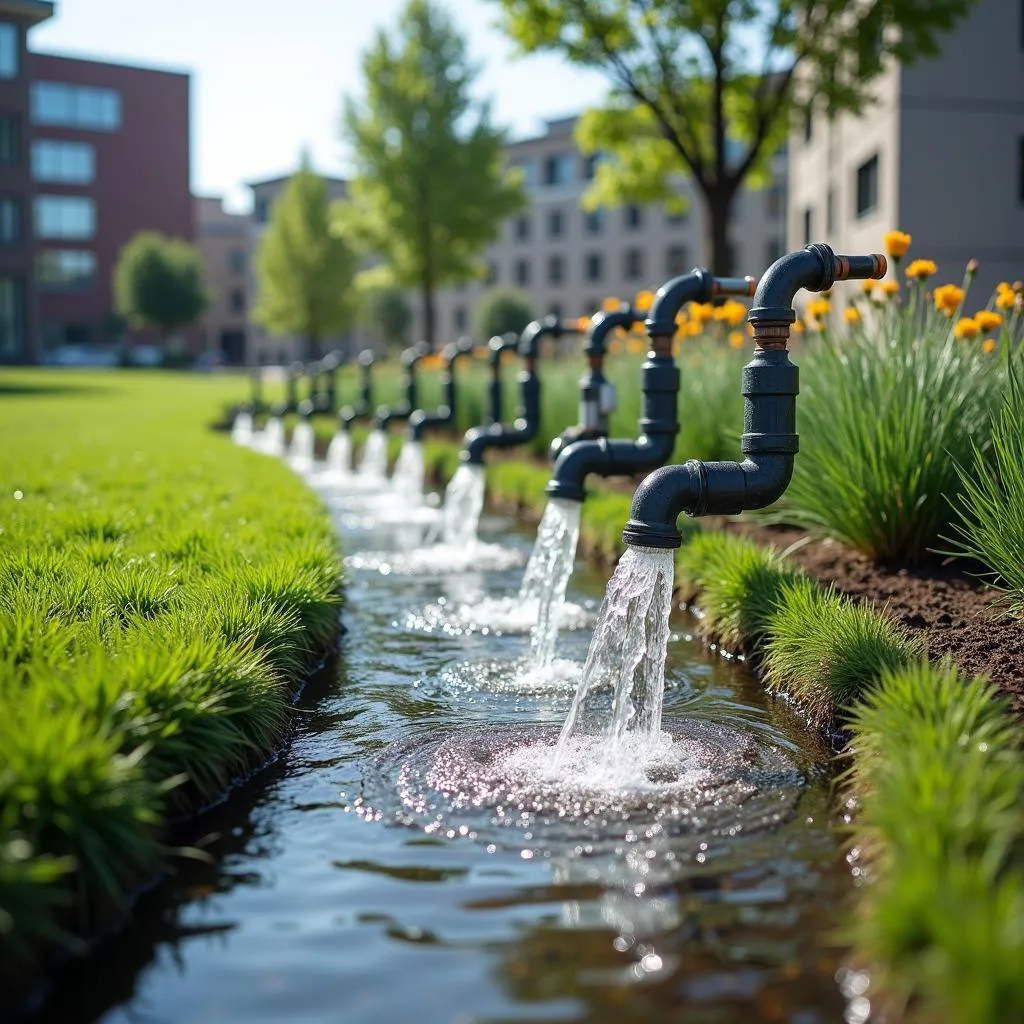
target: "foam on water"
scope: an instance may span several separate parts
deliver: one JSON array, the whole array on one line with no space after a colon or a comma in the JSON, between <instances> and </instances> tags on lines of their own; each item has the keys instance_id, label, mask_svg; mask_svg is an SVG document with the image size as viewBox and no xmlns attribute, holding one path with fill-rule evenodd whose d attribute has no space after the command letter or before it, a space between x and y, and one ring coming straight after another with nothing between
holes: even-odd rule
<instances>
[{"instance_id":1,"label":"foam on water","mask_svg":"<svg viewBox=\"0 0 1024 1024\"><path fill-rule=\"evenodd\" d=\"M446 690L458 692L487 691L500 693L569 694L575 690L581 677L582 664L566 659L553 659L551 663L539 669L535 667L529 657L507 659L485 659L457 662L442 672L438 680Z\"/></svg>"},{"instance_id":2,"label":"foam on water","mask_svg":"<svg viewBox=\"0 0 1024 1024\"><path fill-rule=\"evenodd\" d=\"M251 444L253 440L253 415L247 411L240 411L233 420L231 435L233 442L240 445L247 446Z\"/></svg>"},{"instance_id":3,"label":"foam on water","mask_svg":"<svg viewBox=\"0 0 1024 1024\"><path fill-rule=\"evenodd\" d=\"M408 552L381 551L360 553L345 558L345 565L348 569L377 571L384 575L403 575L414 576L427 575L444 576L449 574L479 571L503 571L523 565L526 557L517 549L475 540L468 544L433 543Z\"/></svg>"},{"instance_id":4,"label":"foam on water","mask_svg":"<svg viewBox=\"0 0 1024 1024\"><path fill-rule=\"evenodd\" d=\"M454 602L443 599L407 616L404 624L406 629L430 633L440 632L452 635L466 635L477 632L499 636L531 633L536 625L539 612L539 600L525 599L518 595L498 598L485 596L473 601ZM557 625L560 630L578 630L590 626L594 619L594 608L571 602L563 601L558 611Z\"/></svg>"}]
</instances>

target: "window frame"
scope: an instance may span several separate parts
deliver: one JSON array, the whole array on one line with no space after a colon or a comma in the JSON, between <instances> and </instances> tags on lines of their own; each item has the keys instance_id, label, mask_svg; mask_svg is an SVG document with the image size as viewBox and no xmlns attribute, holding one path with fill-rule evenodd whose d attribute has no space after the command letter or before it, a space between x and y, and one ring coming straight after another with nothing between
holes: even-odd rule
<instances>
[{"instance_id":1,"label":"window frame","mask_svg":"<svg viewBox=\"0 0 1024 1024\"><path fill-rule=\"evenodd\" d=\"M22 46L21 29L15 22L0 21L0 81L13 81L19 78L22 68L21 50ZM8 54L4 52L5 48L4 36L13 42L13 48L8 55L12 58L11 71L6 71L3 65L3 60Z\"/></svg>"},{"instance_id":2,"label":"window frame","mask_svg":"<svg viewBox=\"0 0 1024 1024\"><path fill-rule=\"evenodd\" d=\"M859 220L869 216L878 210L880 202L880 161L879 152L875 153L856 167L854 173L855 188L854 203L854 217ZM866 193L869 189L873 194L870 200L870 205L862 206L862 183Z\"/></svg>"},{"instance_id":3,"label":"window frame","mask_svg":"<svg viewBox=\"0 0 1024 1024\"><path fill-rule=\"evenodd\" d=\"M92 291L96 284L98 263L95 252L87 249L41 249L36 254L36 287L41 293L52 294L84 294ZM63 257L68 255L88 257L91 264L88 278L76 285L74 277L70 281L47 280L42 268L47 257Z\"/></svg>"},{"instance_id":4,"label":"window frame","mask_svg":"<svg viewBox=\"0 0 1024 1024\"><path fill-rule=\"evenodd\" d=\"M96 155L95 146L90 143L82 141L38 138L32 140L30 154L30 170L33 181L49 184L84 185L92 184L96 177ZM58 163L67 157L69 152L76 152L88 154L86 161L87 171L84 176L64 173L47 173L45 168L38 166L43 159L41 155L47 151L54 153L54 162Z\"/></svg>"},{"instance_id":5,"label":"window frame","mask_svg":"<svg viewBox=\"0 0 1024 1024\"><path fill-rule=\"evenodd\" d=\"M38 194L33 197L33 228L35 237L40 240L47 241L63 240L68 241L89 241L96 237L97 215L95 200L90 196L77 196L46 194ZM62 205L67 209L77 205L80 209L89 210L87 229L81 232L62 230L52 231L44 230L41 221L46 218L42 210L48 204Z\"/></svg>"}]
</instances>

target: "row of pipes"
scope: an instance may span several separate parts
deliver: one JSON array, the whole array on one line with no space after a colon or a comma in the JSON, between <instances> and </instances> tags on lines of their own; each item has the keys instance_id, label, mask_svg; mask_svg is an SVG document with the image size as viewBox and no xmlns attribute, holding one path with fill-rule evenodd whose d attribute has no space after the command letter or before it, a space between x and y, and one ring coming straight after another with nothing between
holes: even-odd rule
<instances>
[{"instance_id":1,"label":"row of pipes","mask_svg":"<svg viewBox=\"0 0 1024 1024\"><path fill-rule=\"evenodd\" d=\"M588 364L580 382L579 422L552 441L553 471L546 490L549 496L583 502L587 475L618 476L649 472L636 491L624 538L629 545L667 549L679 547L678 515L734 514L772 504L788 487L797 451L796 408L799 369L789 360L788 341L796 315L793 304L797 291L827 292L838 281L884 277L887 263L883 255L840 256L823 242L777 259L760 279L716 277L701 267L661 285L646 316L629 305L593 316L587 327L583 350ZM740 461L708 462L697 460L668 466L679 428L678 405L680 374L671 352L678 314L688 302L708 303L722 296L754 296L747 319L753 330L754 356L741 372L744 418ZM466 432L460 458L471 464L482 464L487 450L525 444L539 432L541 382L536 369L542 339L578 332L578 322L549 317L529 324L520 336L495 337L490 340L489 422ZM362 380L358 400L339 411L339 431L349 431L356 421L370 421L377 430L405 421L408 439L419 441L427 430L454 424L457 409L456 364L473 353L472 341L464 339L442 349L443 405L431 411L419 407L417 366L429 350L421 343L402 352L405 398L399 405L373 407L373 352L364 350L358 358ZM641 411L636 438L609 438L610 413L615 409L615 391L603 373L607 342L615 328L629 328L642 320L650 343L640 370ZM286 400L273 409L274 414L334 412L338 359L332 355L307 369L297 363L288 369ZM518 378L521 403L511 424L502 423L502 354L515 349L523 363ZM251 412L263 411L258 370L253 376ZM298 380L305 375L309 381L309 398L298 400Z\"/></svg>"}]
</instances>

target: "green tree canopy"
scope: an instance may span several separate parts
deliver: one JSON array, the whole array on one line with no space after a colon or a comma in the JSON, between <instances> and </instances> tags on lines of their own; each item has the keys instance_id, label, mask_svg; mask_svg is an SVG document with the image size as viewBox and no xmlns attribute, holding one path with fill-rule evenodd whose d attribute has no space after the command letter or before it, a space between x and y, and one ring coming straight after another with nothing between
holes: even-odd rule
<instances>
[{"instance_id":1,"label":"green tree canopy","mask_svg":"<svg viewBox=\"0 0 1024 1024\"><path fill-rule=\"evenodd\" d=\"M478 338L487 340L494 336L512 332L519 334L534 318L533 308L528 296L519 290L508 288L491 288L479 301L474 312L474 320Z\"/></svg>"},{"instance_id":2,"label":"green tree canopy","mask_svg":"<svg viewBox=\"0 0 1024 1024\"><path fill-rule=\"evenodd\" d=\"M489 105L472 101L471 90L479 69L467 60L465 43L446 14L425 0L410 0L393 35L381 30L361 61L367 96L362 103L347 102L343 130L353 149L357 175L351 186L352 203L340 211L337 224L355 230L370 250L380 255L393 284L416 289L422 297L425 339L433 346L435 338L434 292L438 287L480 276L479 253L497 236L502 221L525 203L521 183L503 169L503 133L491 127Z\"/></svg>"},{"instance_id":3,"label":"green tree canopy","mask_svg":"<svg viewBox=\"0 0 1024 1024\"><path fill-rule=\"evenodd\" d=\"M116 312L125 317L132 326L153 326L164 335L194 322L205 308L208 300L203 284L203 270L201 257L195 247L182 239L173 239L154 231L144 231L135 235L121 250L114 272L114 295Z\"/></svg>"},{"instance_id":4,"label":"green tree canopy","mask_svg":"<svg viewBox=\"0 0 1024 1024\"><path fill-rule=\"evenodd\" d=\"M331 229L329 203L324 180L313 172L304 156L299 171L290 178L282 194L272 207L269 225L257 251L255 264L259 283L259 296L253 317L275 336L294 334L305 339L307 358L319 358L321 339L343 332L353 322L356 306L352 285L360 259L342 234Z\"/></svg>"},{"instance_id":5,"label":"green tree canopy","mask_svg":"<svg viewBox=\"0 0 1024 1024\"><path fill-rule=\"evenodd\" d=\"M362 326L381 341L386 347L403 347L407 345L413 314L404 291L396 286L383 285L368 289L362 296L359 320Z\"/></svg>"},{"instance_id":6,"label":"green tree canopy","mask_svg":"<svg viewBox=\"0 0 1024 1024\"><path fill-rule=\"evenodd\" d=\"M904 63L938 52L939 37L971 8L973 0L690 0L492 0L501 6L503 27L524 52L555 51L577 65L606 71L612 88L606 106L586 113L576 131L583 151L607 153L586 199L589 206L635 201L677 200L671 178L683 172L691 178L704 206L713 270L727 273L727 227L733 200L742 183L765 178L770 158L786 140L795 112L811 110L828 115L862 111L871 102L872 86L891 59Z\"/></svg>"}]
</instances>

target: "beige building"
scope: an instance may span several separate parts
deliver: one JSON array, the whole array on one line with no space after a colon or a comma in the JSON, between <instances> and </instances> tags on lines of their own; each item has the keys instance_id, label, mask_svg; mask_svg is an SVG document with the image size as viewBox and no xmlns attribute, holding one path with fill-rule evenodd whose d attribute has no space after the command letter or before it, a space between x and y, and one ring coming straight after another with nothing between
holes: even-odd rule
<instances>
[{"instance_id":1,"label":"beige building","mask_svg":"<svg viewBox=\"0 0 1024 1024\"><path fill-rule=\"evenodd\" d=\"M552 313L569 317L592 314L606 296L629 299L642 289L654 290L666 280L706 262L702 206L686 180L679 183L679 191L690 200L686 215L669 215L661 204L633 205L587 213L579 205L594 173L594 159L583 156L574 144L574 117L548 122L544 135L512 143L507 148L508 162L523 169L530 204L522 212L504 222L498 239L483 255L490 269L489 281L442 289L437 299L437 329L442 341L472 331L474 308L490 284L515 287L529 295L537 315ZM786 154L776 157L774 184L761 191L743 190L736 199L730 233L733 272L756 275L785 250Z\"/></svg>"},{"instance_id":2,"label":"beige building","mask_svg":"<svg viewBox=\"0 0 1024 1024\"><path fill-rule=\"evenodd\" d=\"M250 216L225 212L221 197L195 197L196 242L203 260L205 282L210 298L209 304L198 324L201 351L219 351L229 364L245 363L246 343Z\"/></svg>"},{"instance_id":3,"label":"beige building","mask_svg":"<svg viewBox=\"0 0 1024 1024\"><path fill-rule=\"evenodd\" d=\"M913 234L910 257L932 258L939 266L938 281L959 283L967 260L976 257L981 266L967 305L981 307L996 282L1024 277L1024 7L1001 0L981 0L968 17L944 39L942 55L905 68L895 66L878 81L876 104L861 118L843 115L830 122L821 112L809 118L790 139L788 235L795 246L810 240L827 240L838 252L877 252L885 232L896 228Z\"/></svg>"},{"instance_id":4,"label":"beige building","mask_svg":"<svg viewBox=\"0 0 1024 1024\"><path fill-rule=\"evenodd\" d=\"M249 306L247 322L246 363L285 364L295 360L307 360L307 340L292 336L279 337L270 335L263 327L252 319L253 301ZM271 208L286 186L290 175L246 183L253 193L253 214L249 220L248 235L249 264L248 275L248 291L255 301L258 291L254 268L254 257L270 219ZM340 336L321 340L320 345L323 353L337 349L349 356L358 348L357 338L350 332ZM342 199L347 196L347 183L342 179L324 176L329 200Z\"/></svg>"}]
</instances>

